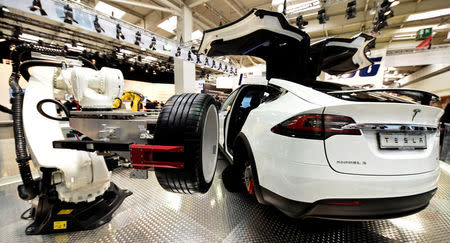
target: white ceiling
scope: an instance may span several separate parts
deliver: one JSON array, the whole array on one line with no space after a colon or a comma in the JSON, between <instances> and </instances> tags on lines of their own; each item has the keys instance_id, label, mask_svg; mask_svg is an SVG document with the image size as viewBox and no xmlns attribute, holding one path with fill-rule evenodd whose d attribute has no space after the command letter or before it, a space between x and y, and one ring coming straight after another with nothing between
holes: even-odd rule
<instances>
[{"instance_id":1,"label":"white ceiling","mask_svg":"<svg viewBox=\"0 0 450 243\"><path fill-rule=\"evenodd\" d=\"M276 11L277 6L271 6L272 0L102 0L105 2L126 12L122 19L126 21L144 28L163 36L174 39L174 34L161 29L156 26L173 15L168 10L186 5L192 8L194 19L194 30L203 30L219 26L220 23L225 24L235 20L243 15L253 8L262 8ZM411 21L406 21L411 14L446 8L450 8L450 0L400 0L400 4L392 8L395 16L388 20L389 26L383 29L377 39L377 46L380 47L405 42L392 37L400 35L415 34L417 30L425 26L434 26L436 31L433 41L433 45L447 40L447 33L450 29L450 16L446 16L427 20ZM368 32L372 25L373 15L369 14L373 4L383 0L358 0L356 5L357 11L356 18L348 20L344 17L348 0L327 0L325 5L326 13L331 19L325 24L319 24L317 17L317 9L301 14L305 15L304 20L310 21L304 30L310 35L313 41L332 36L349 37L361 32ZM93 7L100 0L82 0L82 2ZM259 61L254 59L244 58L244 65ZM293 0L290 4L305 2L309 0ZM295 15L289 19L292 24L295 24ZM165 11L150 9L149 7L165 9Z\"/></svg>"}]
</instances>

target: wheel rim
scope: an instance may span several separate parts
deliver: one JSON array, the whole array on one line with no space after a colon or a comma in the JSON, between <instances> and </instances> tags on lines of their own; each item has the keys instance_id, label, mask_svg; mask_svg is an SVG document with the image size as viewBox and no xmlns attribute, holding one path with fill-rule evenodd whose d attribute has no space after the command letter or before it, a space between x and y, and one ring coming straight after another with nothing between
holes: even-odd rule
<instances>
[{"instance_id":1,"label":"wheel rim","mask_svg":"<svg viewBox=\"0 0 450 243\"><path fill-rule=\"evenodd\" d=\"M202 140L202 165L203 175L206 183L210 183L212 181L214 174L217 162L218 136L218 117L215 105L210 105L207 112L206 117L205 124L203 129Z\"/></svg>"},{"instance_id":2,"label":"wheel rim","mask_svg":"<svg viewBox=\"0 0 450 243\"><path fill-rule=\"evenodd\" d=\"M253 195L254 193L254 182L252 174L251 167L250 165L247 165L244 171L244 180L247 191L250 195Z\"/></svg>"}]
</instances>

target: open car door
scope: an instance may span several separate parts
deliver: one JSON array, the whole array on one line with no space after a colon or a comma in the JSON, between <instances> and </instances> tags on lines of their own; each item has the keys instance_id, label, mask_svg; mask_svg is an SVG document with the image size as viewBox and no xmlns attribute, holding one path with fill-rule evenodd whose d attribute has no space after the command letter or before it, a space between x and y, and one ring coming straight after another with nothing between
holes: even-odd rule
<instances>
[{"instance_id":1,"label":"open car door","mask_svg":"<svg viewBox=\"0 0 450 243\"><path fill-rule=\"evenodd\" d=\"M256 56L265 60L267 67L267 79L278 78L299 83L306 83L315 80L322 70L334 74L341 74L363 68L373 64L366 56L367 49L373 45L375 39L368 35L363 34L350 39L336 38L327 39L310 47L310 36L300 29L290 25L283 14L276 12L259 9L253 9L242 18L223 26L205 31L199 50L199 53L209 56L242 55Z\"/></svg>"}]
</instances>

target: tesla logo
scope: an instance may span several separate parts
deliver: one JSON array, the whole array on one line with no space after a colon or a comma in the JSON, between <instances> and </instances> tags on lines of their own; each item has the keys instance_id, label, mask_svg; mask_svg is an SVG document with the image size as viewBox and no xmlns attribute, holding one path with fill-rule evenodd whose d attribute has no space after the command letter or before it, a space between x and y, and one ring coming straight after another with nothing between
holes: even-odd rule
<instances>
[{"instance_id":1,"label":"tesla logo","mask_svg":"<svg viewBox=\"0 0 450 243\"><path fill-rule=\"evenodd\" d=\"M413 111L414 113L412 117L412 122L416 116L420 111L421 113L421 110L419 109L414 109Z\"/></svg>"}]
</instances>

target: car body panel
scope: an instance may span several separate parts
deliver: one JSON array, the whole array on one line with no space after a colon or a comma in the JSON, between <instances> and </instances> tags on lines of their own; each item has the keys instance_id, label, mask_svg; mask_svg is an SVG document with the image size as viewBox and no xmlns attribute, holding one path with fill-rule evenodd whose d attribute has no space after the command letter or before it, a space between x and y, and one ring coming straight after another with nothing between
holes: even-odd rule
<instances>
[{"instance_id":1,"label":"car body panel","mask_svg":"<svg viewBox=\"0 0 450 243\"><path fill-rule=\"evenodd\" d=\"M437 158L437 145L433 144L425 151L405 151L413 153L402 159L403 154L395 153L404 151L382 151L380 157L384 167L380 168L374 165L375 175L360 175L358 166L354 171L347 169L343 173L335 170L328 162L338 156L364 156L363 152L365 147L374 146L374 143L361 142L355 143L347 141L353 137L360 137L377 141L366 133L360 136L335 135L325 140L316 140L295 138L279 135L269 131L273 126L300 113L326 113L327 108L335 106L334 113L341 113L357 117L362 111L356 109L352 110L351 105L368 105L368 111L377 107L388 111L387 107L393 107L391 118L378 119L382 122L393 122L392 117L396 114L395 109L400 106L402 110L406 108L405 114L411 120L410 109L418 107L424 108L424 118L417 117L417 124L437 125L437 118L443 110L420 105L352 102L338 99L328 95L304 86L281 80L271 80L269 84L282 86L287 92L274 101L263 103L258 107L251 111L241 131L247 138L255 160L260 185L265 188L283 197L293 200L310 203L320 200L332 198L371 198L398 197L423 193L436 188L439 174L439 168ZM391 164L410 162L413 157L413 163L423 163L417 168L410 169L411 165L391 168ZM337 143L332 156L329 151L325 151L326 143L330 144ZM371 118L356 120L363 122L373 121L377 113L373 113ZM438 141L437 133L429 134L430 141ZM389 154L395 157L383 162L382 157ZM391 175L393 171L400 171L406 169L401 175ZM422 155L418 158L414 158L418 153ZM292 87L288 84L292 84L299 87ZM380 175L388 171L388 175ZM324 105L327 101L329 106ZM313 102L306 100L310 98ZM347 172L357 172L352 174ZM308 98L299 98L303 96Z\"/></svg>"},{"instance_id":2,"label":"car body panel","mask_svg":"<svg viewBox=\"0 0 450 243\"><path fill-rule=\"evenodd\" d=\"M335 199L374 199L395 198L425 194L431 199L439 178L438 145L439 133L436 129L442 110L408 101L404 102L400 97L360 101L346 100L348 93L331 95L331 91L311 88L321 70L333 74L340 74L369 66L370 62L366 55L367 48L374 43L374 39L363 34L350 39L331 38L310 46L308 34L290 25L282 14L263 10L254 9L240 19L227 25L206 31L201 44L199 52L209 56L230 55L250 55L260 57L266 60L268 85L283 91L274 99L264 100L257 106L249 110L236 138L238 142L244 141L246 152L254 159L257 175L255 187L259 187L277 197L297 202L316 204L324 200ZM354 123L347 129L360 130L360 134L336 134L329 137L322 133L322 137L300 138L290 135L283 135L273 132L272 128L283 122L304 114L312 114L323 118L319 124L325 124L325 115L331 115L351 117ZM377 127L396 125L407 127L411 125L426 127L427 148L414 150L381 150L378 146L378 130L365 129L364 124L373 124ZM227 144L229 128L234 126L228 123L237 105L240 92L261 86L247 85L238 89L235 96L226 101L225 106L220 112L220 146L225 153L227 158L233 161L233 150ZM338 161L356 161L361 163L338 163ZM423 202L419 205L422 209L427 202Z\"/></svg>"}]
</instances>

